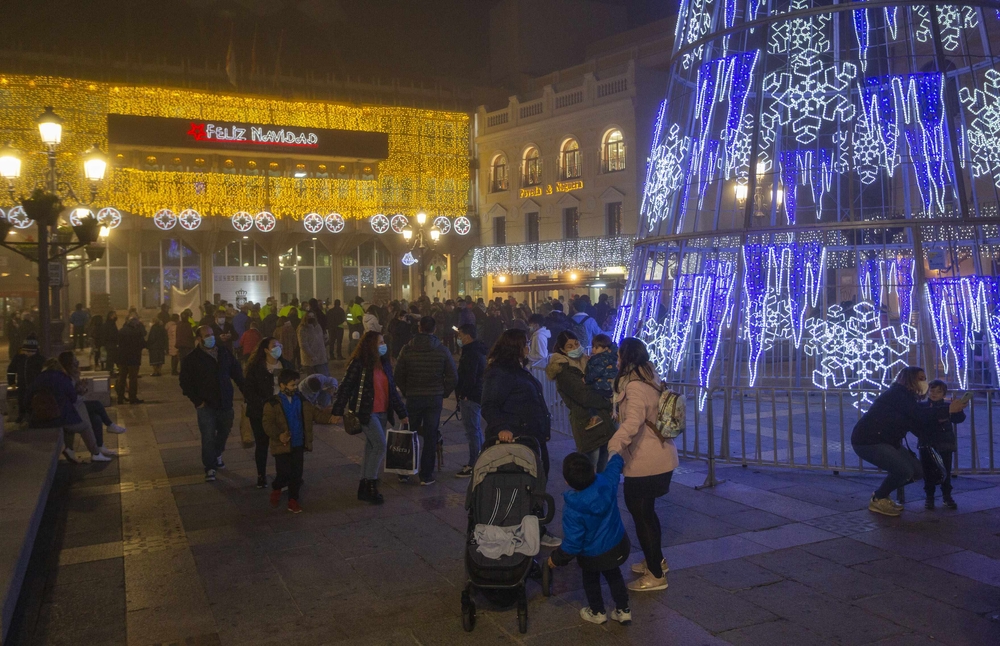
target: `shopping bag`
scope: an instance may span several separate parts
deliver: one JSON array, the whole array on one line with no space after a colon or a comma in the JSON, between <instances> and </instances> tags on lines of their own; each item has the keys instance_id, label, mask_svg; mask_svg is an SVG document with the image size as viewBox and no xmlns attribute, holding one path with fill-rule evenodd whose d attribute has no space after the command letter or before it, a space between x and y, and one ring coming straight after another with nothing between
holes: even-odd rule
<instances>
[{"instance_id":1,"label":"shopping bag","mask_svg":"<svg viewBox=\"0 0 1000 646\"><path fill-rule=\"evenodd\" d=\"M253 431L248 417L246 413L246 405L244 404L241 408L240 425L240 435L243 449L251 448L255 446L255 440Z\"/></svg>"},{"instance_id":2,"label":"shopping bag","mask_svg":"<svg viewBox=\"0 0 1000 646\"><path fill-rule=\"evenodd\" d=\"M413 475L419 472L421 445L419 436L404 425L401 429L388 428L387 433L387 445L384 472L401 475Z\"/></svg>"}]
</instances>

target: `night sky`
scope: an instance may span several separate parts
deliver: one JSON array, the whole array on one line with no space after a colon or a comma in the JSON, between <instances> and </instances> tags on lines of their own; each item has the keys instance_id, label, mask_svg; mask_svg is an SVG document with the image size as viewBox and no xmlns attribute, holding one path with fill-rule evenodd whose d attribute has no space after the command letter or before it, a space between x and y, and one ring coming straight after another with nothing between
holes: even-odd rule
<instances>
[{"instance_id":1,"label":"night sky","mask_svg":"<svg viewBox=\"0 0 1000 646\"><path fill-rule=\"evenodd\" d=\"M486 84L489 78L488 42L489 10L498 0L0 0L0 49L39 52L106 60L124 60L214 67L225 63L231 35L238 67L244 75L253 67L260 74L273 75L279 65L283 74L333 74L337 76L429 79L442 78ZM608 0L628 7L630 24L635 27L675 12L677 0Z\"/></svg>"}]
</instances>

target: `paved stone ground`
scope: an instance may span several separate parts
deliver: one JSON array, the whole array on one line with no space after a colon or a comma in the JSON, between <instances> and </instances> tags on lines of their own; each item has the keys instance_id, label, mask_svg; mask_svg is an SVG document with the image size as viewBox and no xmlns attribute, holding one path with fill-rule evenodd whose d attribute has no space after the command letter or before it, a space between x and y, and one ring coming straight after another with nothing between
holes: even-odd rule
<instances>
[{"instance_id":1,"label":"paved stone ground","mask_svg":"<svg viewBox=\"0 0 1000 646\"><path fill-rule=\"evenodd\" d=\"M145 404L116 411L129 433L108 439L122 450L122 458L104 465L60 465L9 641L12 646L51 644L282 644L463 644L467 643L624 644L1000 644L1000 478L962 476L955 482L959 511L924 512L918 489L910 487L911 503L901 519L878 518L864 509L878 476L732 467L719 468L720 486L699 492L706 465L683 461L670 493L658 503L670 570L668 591L632 596L633 626L583 624L576 613L585 602L576 565L556 571L553 597L544 599L538 586L529 582L529 632L520 636L514 610L491 609L480 599L480 619L471 636L461 630L459 595L465 580L462 561L465 481L452 477L467 457L461 425L453 420L445 426L446 468L435 487L401 485L392 478L384 481L386 504L377 508L355 501L361 442L336 427L320 427L313 454L307 454L300 516L268 506L267 491L256 490L252 451L242 449L234 433L225 456L227 466L215 484L203 483L195 415L171 376L139 382ZM570 437L557 433L550 445L555 465L572 447ZM555 476L550 487L560 493L566 486ZM622 504L628 532L635 534Z\"/></svg>"}]
</instances>

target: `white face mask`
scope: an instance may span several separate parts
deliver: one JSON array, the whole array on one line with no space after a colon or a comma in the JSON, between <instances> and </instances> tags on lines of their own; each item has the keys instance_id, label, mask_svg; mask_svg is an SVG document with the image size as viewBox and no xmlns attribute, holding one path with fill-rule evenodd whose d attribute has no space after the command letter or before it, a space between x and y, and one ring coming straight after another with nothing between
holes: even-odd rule
<instances>
[{"instance_id":1,"label":"white face mask","mask_svg":"<svg viewBox=\"0 0 1000 646\"><path fill-rule=\"evenodd\" d=\"M922 397L926 395L928 391L928 383L925 379L920 381L918 381L916 385L918 394Z\"/></svg>"}]
</instances>

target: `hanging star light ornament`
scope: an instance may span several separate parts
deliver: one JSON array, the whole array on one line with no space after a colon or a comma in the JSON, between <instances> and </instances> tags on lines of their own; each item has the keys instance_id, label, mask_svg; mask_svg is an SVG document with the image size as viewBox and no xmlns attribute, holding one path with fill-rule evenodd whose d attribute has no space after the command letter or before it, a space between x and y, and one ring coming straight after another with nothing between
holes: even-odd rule
<instances>
[{"instance_id":1,"label":"hanging star light ornament","mask_svg":"<svg viewBox=\"0 0 1000 646\"><path fill-rule=\"evenodd\" d=\"M121 213L116 209L112 207L106 207L99 210L97 214L98 221L102 226L106 226L110 229L116 229L121 224L122 218Z\"/></svg>"},{"instance_id":2,"label":"hanging star light ornament","mask_svg":"<svg viewBox=\"0 0 1000 646\"><path fill-rule=\"evenodd\" d=\"M332 233L340 233L345 227L346 223L342 215L338 213L331 213L326 216L324 220L326 228Z\"/></svg>"},{"instance_id":3,"label":"hanging star light ornament","mask_svg":"<svg viewBox=\"0 0 1000 646\"><path fill-rule=\"evenodd\" d=\"M188 231L196 230L202 224L202 216L196 211L192 209L184 209L178 216L178 222L182 228Z\"/></svg>"},{"instance_id":4,"label":"hanging star light ornament","mask_svg":"<svg viewBox=\"0 0 1000 646\"><path fill-rule=\"evenodd\" d=\"M406 266L411 266L417 264L418 260L415 258L411 252L406 252L402 258L402 263Z\"/></svg>"},{"instance_id":5,"label":"hanging star light ornament","mask_svg":"<svg viewBox=\"0 0 1000 646\"><path fill-rule=\"evenodd\" d=\"M161 230L166 231L173 229L177 223L177 216L169 209L161 209L154 214L153 220L156 227Z\"/></svg>"},{"instance_id":6,"label":"hanging star light ornament","mask_svg":"<svg viewBox=\"0 0 1000 646\"><path fill-rule=\"evenodd\" d=\"M303 219L303 226L308 233L315 234L321 232L324 227L324 218L317 213L313 212L306 215Z\"/></svg>"},{"instance_id":7,"label":"hanging star light ornament","mask_svg":"<svg viewBox=\"0 0 1000 646\"><path fill-rule=\"evenodd\" d=\"M231 221L234 228L235 229L240 232L245 233L254 227L254 219L252 215L245 211L239 211L231 216Z\"/></svg>"},{"instance_id":8,"label":"hanging star light ornament","mask_svg":"<svg viewBox=\"0 0 1000 646\"><path fill-rule=\"evenodd\" d=\"M25 229L31 226L35 222L31 219L30 219L22 206L18 205L9 210L6 217L8 222L10 222L16 229Z\"/></svg>"},{"instance_id":9,"label":"hanging star light ornament","mask_svg":"<svg viewBox=\"0 0 1000 646\"><path fill-rule=\"evenodd\" d=\"M460 216L454 219L454 229L457 234L463 236L470 233L472 226L471 221L465 216Z\"/></svg>"},{"instance_id":10,"label":"hanging star light ornament","mask_svg":"<svg viewBox=\"0 0 1000 646\"><path fill-rule=\"evenodd\" d=\"M451 219L445 216L438 216L433 220L433 225L439 227L437 228L441 231L441 235L447 235L450 231L452 227Z\"/></svg>"},{"instance_id":11,"label":"hanging star light ornament","mask_svg":"<svg viewBox=\"0 0 1000 646\"><path fill-rule=\"evenodd\" d=\"M266 233L272 231L276 226L277 219L270 211L261 211L254 216L254 226L259 230Z\"/></svg>"}]
</instances>

